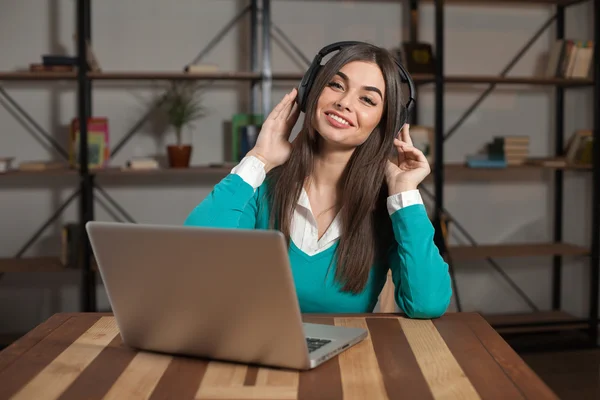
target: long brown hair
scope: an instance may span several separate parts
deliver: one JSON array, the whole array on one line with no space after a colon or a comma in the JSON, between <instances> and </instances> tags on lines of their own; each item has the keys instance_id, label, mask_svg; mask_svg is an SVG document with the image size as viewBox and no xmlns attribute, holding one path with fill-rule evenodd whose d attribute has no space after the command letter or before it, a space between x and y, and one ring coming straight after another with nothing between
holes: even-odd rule
<instances>
[{"instance_id":1,"label":"long brown hair","mask_svg":"<svg viewBox=\"0 0 600 400\"><path fill-rule=\"evenodd\" d=\"M271 227L276 226L290 241L290 229L293 212L306 179L312 172L315 155L319 153L321 138L312 123L318 99L324 87L343 66L352 61L364 61L376 63L381 70L384 78L386 99L380 122L365 142L355 149L342 175L338 189L341 201L341 234L336 252L337 262L335 278L344 292L359 293L365 288L371 267L376 260L382 261L393 239L393 233L386 207L387 189L384 172L393 144L394 135L400 130L401 82L397 67L390 53L383 49L367 44L358 44L341 49L321 68L308 95L306 113L302 128L292 145L291 155L286 163L270 171L267 177L268 191L271 210Z\"/></svg>"}]
</instances>

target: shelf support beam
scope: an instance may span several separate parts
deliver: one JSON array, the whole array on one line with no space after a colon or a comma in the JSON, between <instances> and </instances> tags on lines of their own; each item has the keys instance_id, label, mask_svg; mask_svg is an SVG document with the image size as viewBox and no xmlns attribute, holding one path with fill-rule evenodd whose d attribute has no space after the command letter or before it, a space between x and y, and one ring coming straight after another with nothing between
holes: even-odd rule
<instances>
[{"instance_id":1,"label":"shelf support beam","mask_svg":"<svg viewBox=\"0 0 600 400\"><path fill-rule=\"evenodd\" d=\"M29 132L34 138L38 139L34 132L32 131L31 127L24 123L23 119L29 123L50 145L61 157L67 160L69 158L68 153L47 131L43 129L27 111L14 100L4 88L0 85L0 94L5 99L0 98L0 104ZM5 102L10 104L13 109L7 106Z\"/></svg>"},{"instance_id":2,"label":"shelf support beam","mask_svg":"<svg viewBox=\"0 0 600 400\"><path fill-rule=\"evenodd\" d=\"M554 199L553 240L558 243L562 241L563 209L563 199L564 171L561 169L556 169L554 173ZM555 89L555 136L555 147L554 152L556 156L561 156L564 146L564 88L560 86ZM553 256L552 283L552 309L559 310L561 306L562 257L559 255ZM556 39L564 39L565 33L565 7L558 4L556 14Z\"/></svg>"},{"instance_id":3,"label":"shelf support beam","mask_svg":"<svg viewBox=\"0 0 600 400\"><path fill-rule=\"evenodd\" d=\"M41 235L51 224L55 222L58 218L75 198L80 194L80 190L78 189L68 197L42 225L32 236L19 250L16 254L14 258L21 258L30 247L38 240Z\"/></svg>"},{"instance_id":4,"label":"shelf support beam","mask_svg":"<svg viewBox=\"0 0 600 400\"><path fill-rule=\"evenodd\" d=\"M132 223L136 223L135 219L113 198L99 185L96 182L95 188L105 199L108 203L116 209L124 217L126 221Z\"/></svg>"},{"instance_id":5,"label":"shelf support beam","mask_svg":"<svg viewBox=\"0 0 600 400\"><path fill-rule=\"evenodd\" d=\"M250 9L250 57L251 71L254 73L259 73L260 71L259 61L258 42L258 0L251 0ZM253 80L251 83L250 110L253 115L259 114L259 86L257 81Z\"/></svg>"},{"instance_id":6,"label":"shelf support beam","mask_svg":"<svg viewBox=\"0 0 600 400\"><path fill-rule=\"evenodd\" d=\"M251 5L248 5L222 28L196 56L192 59L188 65L198 63L202 59L224 38L229 32L241 19L247 13L251 11L252 7Z\"/></svg>"},{"instance_id":7,"label":"shelf support beam","mask_svg":"<svg viewBox=\"0 0 600 400\"><path fill-rule=\"evenodd\" d=\"M83 250L83 255L81 277L81 291L80 295L81 303L81 311L86 312L96 311L96 278L95 273L91 269L91 247L86 230L83 228L87 222L94 220L93 205L93 176L89 174L88 139L88 124L91 107L90 103L91 95L90 91L91 87L87 77L88 68L87 55L87 44L86 35L89 31L86 24L90 19L91 5L89 0L77 0L77 64L78 68L77 75L77 88L79 132L79 157L75 162L79 164L80 184L80 207L79 211L80 237Z\"/></svg>"},{"instance_id":8,"label":"shelf support beam","mask_svg":"<svg viewBox=\"0 0 600 400\"><path fill-rule=\"evenodd\" d=\"M600 113L597 111L600 110L600 64L596 58L593 72L595 78L593 89L593 161L592 179L591 220L591 248L590 271L590 338L595 347L598 341L598 327L600 272ZM594 43L594 54L598 55L600 51L600 5L598 1L593 1L594 25L593 31Z\"/></svg>"},{"instance_id":9,"label":"shelf support beam","mask_svg":"<svg viewBox=\"0 0 600 400\"><path fill-rule=\"evenodd\" d=\"M533 311L539 311L539 308L534 303L523 291L492 258L489 257L485 260L489 262L493 269L497 271L501 276L519 295L529 306ZM475 240L463 226L444 208L440 210L448 221L453 223L456 227L467 239L473 246L477 246L478 244ZM428 189L421 185L420 190L430 198L434 199L434 196Z\"/></svg>"},{"instance_id":10,"label":"shelf support beam","mask_svg":"<svg viewBox=\"0 0 600 400\"><path fill-rule=\"evenodd\" d=\"M244 15L251 11L252 6L248 5L222 28L196 56L186 65L198 63L221 41ZM148 120L163 102L168 91L166 91L160 97L151 109L148 110L146 114L135 123L132 127L120 140L112 149L109 158L113 158L139 130Z\"/></svg>"},{"instance_id":11,"label":"shelf support beam","mask_svg":"<svg viewBox=\"0 0 600 400\"><path fill-rule=\"evenodd\" d=\"M270 0L262 0L262 67L262 113L265 118L270 111L271 107L272 70L271 67L271 29L270 25L271 17L271 9Z\"/></svg>"},{"instance_id":12,"label":"shelf support beam","mask_svg":"<svg viewBox=\"0 0 600 400\"><path fill-rule=\"evenodd\" d=\"M435 50L436 52L435 65L434 130L434 159L435 157L433 170L434 180L434 224L436 227L441 226L441 222L444 199L444 148L443 144L444 122L444 98L445 94L444 77L444 8L444 4L443 0L435 0L434 9L435 16L434 20L435 24ZM435 229L435 242L439 248L443 248L443 236L439 229Z\"/></svg>"},{"instance_id":13,"label":"shelf support beam","mask_svg":"<svg viewBox=\"0 0 600 400\"><path fill-rule=\"evenodd\" d=\"M558 15L554 14L549 20L547 20L521 49L510 61L500 73L500 77L505 77L516 64L535 42L554 21ZM488 96L494 90L497 85L496 83L492 83L472 104L446 133L443 138L444 141L449 139L467 119ZM437 58L442 58L438 55L436 55Z\"/></svg>"},{"instance_id":14,"label":"shelf support beam","mask_svg":"<svg viewBox=\"0 0 600 400\"><path fill-rule=\"evenodd\" d=\"M409 29L408 36L410 43L414 44L418 42L419 22L419 0L410 0L409 3L410 10L408 14L407 12L408 21L407 21ZM414 113L410 117L409 122L410 124L417 125L419 122L418 113L419 115L419 105L418 101L415 102ZM418 94L420 85L415 85L415 91L416 89L415 98L417 99L419 98Z\"/></svg>"}]
</instances>

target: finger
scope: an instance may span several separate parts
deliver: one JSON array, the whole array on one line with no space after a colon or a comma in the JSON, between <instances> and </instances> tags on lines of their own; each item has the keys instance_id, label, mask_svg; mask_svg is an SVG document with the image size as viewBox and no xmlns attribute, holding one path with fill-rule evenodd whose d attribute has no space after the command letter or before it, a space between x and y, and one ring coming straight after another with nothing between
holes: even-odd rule
<instances>
[{"instance_id":1,"label":"finger","mask_svg":"<svg viewBox=\"0 0 600 400\"><path fill-rule=\"evenodd\" d=\"M287 119L286 124L286 125L289 131L295 125L298 119L300 112L300 108L298 104L294 102L294 104L291 108L290 114Z\"/></svg>"},{"instance_id":2,"label":"finger","mask_svg":"<svg viewBox=\"0 0 600 400\"><path fill-rule=\"evenodd\" d=\"M292 107L295 102L294 103L295 93L295 89L291 89L293 90L286 94L285 98L286 99L282 101L282 108L276 118L277 120L286 121L292 109Z\"/></svg>"},{"instance_id":3,"label":"finger","mask_svg":"<svg viewBox=\"0 0 600 400\"><path fill-rule=\"evenodd\" d=\"M292 115L292 112L294 112L297 105L297 104L294 100L296 96L296 89L293 89L289 96L288 102L284 110L280 115L280 119L281 118L285 120L289 120Z\"/></svg>"},{"instance_id":4,"label":"finger","mask_svg":"<svg viewBox=\"0 0 600 400\"><path fill-rule=\"evenodd\" d=\"M405 157L409 159L410 159L421 162L427 162L427 159L422 151L415 147L411 145L403 144L401 147Z\"/></svg>"},{"instance_id":5,"label":"finger","mask_svg":"<svg viewBox=\"0 0 600 400\"><path fill-rule=\"evenodd\" d=\"M274 120L278 118L281 113L285 108L287 104L289 104L290 93L286 93L286 94L282 99L271 112L268 117L268 119L270 119Z\"/></svg>"},{"instance_id":6,"label":"finger","mask_svg":"<svg viewBox=\"0 0 600 400\"><path fill-rule=\"evenodd\" d=\"M398 165L399 165L406 160L406 155L405 155L403 146L406 145L400 140L395 138L394 142L397 152L397 159Z\"/></svg>"},{"instance_id":7,"label":"finger","mask_svg":"<svg viewBox=\"0 0 600 400\"><path fill-rule=\"evenodd\" d=\"M282 100L275 106L268 116L267 119L275 120L281 112L283 110L286 99L287 101L288 94L286 94Z\"/></svg>"},{"instance_id":8,"label":"finger","mask_svg":"<svg viewBox=\"0 0 600 400\"><path fill-rule=\"evenodd\" d=\"M412 140L409 133L409 124L405 124L402 129L401 132L401 136L403 141L412 146L413 144Z\"/></svg>"}]
</instances>

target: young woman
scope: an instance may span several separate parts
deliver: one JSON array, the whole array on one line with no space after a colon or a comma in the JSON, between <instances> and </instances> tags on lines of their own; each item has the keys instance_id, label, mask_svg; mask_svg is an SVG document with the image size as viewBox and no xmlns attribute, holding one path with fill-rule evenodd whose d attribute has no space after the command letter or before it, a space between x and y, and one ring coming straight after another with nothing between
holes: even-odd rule
<instances>
[{"instance_id":1,"label":"young woman","mask_svg":"<svg viewBox=\"0 0 600 400\"><path fill-rule=\"evenodd\" d=\"M401 89L398 69L389 51L367 44L357 44L343 48L322 67L307 96L306 111L301 131L293 141L288 140L300 113L296 100L297 89L291 90L272 111L264 122L254 147L190 214L184 224L190 226L254 229L280 229L288 239L290 261L301 311L320 313L372 312L386 280L387 273L391 268L397 305L411 318L433 318L441 316L447 309L451 296L451 283L448 268L433 240L434 230L416 186L431 172L424 154L412 146L408 125L400 126ZM398 154L391 159L390 154L395 147ZM400 138L394 137L401 130Z\"/></svg>"}]
</instances>

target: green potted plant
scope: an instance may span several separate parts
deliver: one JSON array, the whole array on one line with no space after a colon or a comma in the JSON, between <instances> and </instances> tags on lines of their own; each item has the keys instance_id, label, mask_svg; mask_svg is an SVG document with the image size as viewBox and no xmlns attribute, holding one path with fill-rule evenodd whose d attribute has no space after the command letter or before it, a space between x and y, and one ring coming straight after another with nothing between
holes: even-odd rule
<instances>
[{"instance_id":1,"label":"green potted plant","mask_svg":"<svg viewBox=\"0 0 600 400\"><path fill-rule=\"evenodd\" d=\"M171 87L165 95L162 103L162 107L165 113L167 122L174 129L176 136L176 144L167 146L169 166L172 168L188 168L192 152L192 146L189 144L184 144L182 136L184 128L193 126L193 122L205 116L205 108L200 99L201 87L196 81L172 81Z\"/></svg>"}]
</instances>

